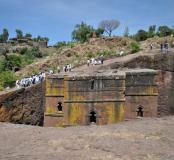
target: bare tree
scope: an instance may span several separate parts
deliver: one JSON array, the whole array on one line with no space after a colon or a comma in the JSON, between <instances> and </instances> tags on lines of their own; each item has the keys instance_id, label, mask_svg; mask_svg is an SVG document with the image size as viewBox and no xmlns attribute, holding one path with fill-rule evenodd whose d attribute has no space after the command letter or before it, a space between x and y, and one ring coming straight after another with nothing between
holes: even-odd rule
<instances>
[{"instance_id":1,"label":"bare tree","mask_svg":"<svg viewBox=\"0 0 174 160\"><path fill-rule=\"evenodd\" d=\"M111 35L113 30L114 30L119 27L120 23L118 20L104 20L100 22L99 27L100 28L104 30L110 37Z\"/></svg>"}]
</instances>

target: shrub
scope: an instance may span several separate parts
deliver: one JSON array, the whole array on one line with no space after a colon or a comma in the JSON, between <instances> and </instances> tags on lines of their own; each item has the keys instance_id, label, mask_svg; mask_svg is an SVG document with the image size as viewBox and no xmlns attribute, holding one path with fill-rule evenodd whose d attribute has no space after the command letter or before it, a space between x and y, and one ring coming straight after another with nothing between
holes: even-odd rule
<instances>
[{"instance_id":1,"label":"shrub","mask_svg":"<svg viewBox=\"0 0 174 160\"><path fill-rule=\"evenodd\" d=\"M67 46L71 48L73 48L75 46L75 42L67 42L66 45Z\"/></svg>"},{"instance_id":2,"label":"shrub","mask_svg":"<svg viewBox=\"0 0 174 160\"><path fill-rule=\"evenodd\" d=\"M58 42L55 46L56 48L60 48L64 46L66 46L66 42L64 41L62 42Z\"/></svg>"},{"instance_id":3,"label":"shrub","mask_svg":"<svg viewBox=\"0 0 174 160\"><path fill-rule=\"evenodd\" d=\"M75 42L69 42L61 41L63 42L59 42L55 45L53 46L55 47L59 49L59 48L64 47L68 47L73 48L75 46Z\"/></svg>"},{"instance_id":4,"label":"shrub","mask_svg":"<svg viewBox=\"0 0 174 160\"><path fill-rule=\"evenodd\" d=\"M101 55L105 56L109 56L112 55L112 52L110 51L99 51L98 53L97 51L97 56L103 56Z\"/></svg>"},{"instance_id":5,"label":"shrub","mask_svg":"<svg viewBox=\"0 0 174 160\"><path fill-rule=\"evenodd\" d=\"M9 58L9 62L12 66L13 67L21 67L22 61L22 57L20 56L18 56L14 54L15 55L10 55Z\"/></svg>"},{"instance_id":6,"label":"shrub","mask_svg":"<svg viewBox=\"0 0 174 160\"><path fill-rule=\"evenodd\" d=\"M5 60L2 60L1 58L0 63L0 73L5 70L6 66Z\"/></svg>"},{"instance_id":7,"label":"shrub","mask_svg":"<svg viewBox=\"0 0 174 160\"><path fill-rule=\"evenodd\" d=\"M42 57L42 53L40 52L39 47L33 47L30 51L32 55L33 55L38 58L41 58Z\"/></svg>"},{"instance_id":8,"label":"shrub","mask_svg":"<svg viewBox=\"0 0 174 160\"><path fill-rule=\"evenodd\" d=\"M22 48L19 52L22 56L23 55L27 52L28 48L24 47L26 48Z\"/></svg>"},{"instance_id":9,"label":"shrub","mask_svg":"<svg viewBox=\"0 0 174 160\"><path fill-rule=\"evenodd\" d=\"M16 77L13 71L7 70L0 73L0 87L1 89L10 86L8 87L13 87L15 85Z\"/></svg>"},{"instance_id":10,"label":"shrub","mask_svg":"<svg viewBox=\"0 0 174 160\"><path fill-rule=\"evenodd\" d=\"M87 52L87 58L89 58L89 59L95 56L93 52Z\"/></svg>"},{"instance_id":11,"label":"shrub","mask_svg":"<svg viewBox=\"0 0 174 160\"><path fill-rule=\"evenodd\" d=\"M129 46L130 50L131 48L131 53L135 53L140 51L140 47L138 43L134 42L132 42Z\"/></svg>"},{"instance_id":12,"label":"shrub","mask_svg":"<svg viewBox=\"0 0 174 160\"><path fill-rule=\"evenodd\" d=\"M32 49L28 49L26 50L24 55L23 56L23 65L25 65L33 63L34 60L37 56L37 58L41 58L42 56L42 52L40 52L39 47L33 47Z\"/></svg>"},{"instance_id":13,"label":"shrub","mask_svg":"<svg viewBox=\"0 0 174 160\"><path fill-rule=\"evenodd\" d=\"M28 51L24 54L23 59L23 65L27 65L33 63L34 59L35 59L35 57L30 50L26 50Z\"/></svg>"}]
</instances>

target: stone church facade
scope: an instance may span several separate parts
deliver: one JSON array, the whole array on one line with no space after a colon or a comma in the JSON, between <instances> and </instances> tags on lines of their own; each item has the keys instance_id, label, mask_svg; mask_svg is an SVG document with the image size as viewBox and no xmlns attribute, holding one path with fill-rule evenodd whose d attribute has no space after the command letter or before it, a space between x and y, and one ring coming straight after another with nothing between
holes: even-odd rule
<instances>
[{"instance_id":1,"label":"stone church facade","mask_svg":"<svg viewBox=\"0 0 174 160\"><path fill-rule=\"evenodd\" d=\"M111 73L100 73L94 76L88 75L56 75L48 76L46 80L46 91L45 95L46 99L45 107L44 120L44 126L50 126L54 127L63 126L86 125L93 123L98 125L113 124L122 121L127 120L134 119L138 117L157 117L158 95L158 86L156 82L157 71L148 69L133 69L135 70L118 71L114 71Z\"/></svg>"}]
</instances>

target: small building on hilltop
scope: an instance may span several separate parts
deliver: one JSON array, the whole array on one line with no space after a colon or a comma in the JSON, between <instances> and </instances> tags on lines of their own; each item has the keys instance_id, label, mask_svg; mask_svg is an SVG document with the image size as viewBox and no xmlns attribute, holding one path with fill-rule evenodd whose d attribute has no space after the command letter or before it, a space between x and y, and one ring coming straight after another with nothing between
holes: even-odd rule
<instances>
[{"instance_id":1,"label":"small building on hilltop","mask_svg":"<svg viewBox=\"0 0 174 160\"><path fill-rule=\"evenodd\" d=\"M136 69L132 70L116 71L112 70L98 73L94 76L88 75L80 75L73 73L66 75L52 75L46 78L46 99L44 119L44 126L54 126L52 127L61 126L88 125L92 123L99 125L112 124L129 119L134 119L138 117L157 117L158 95L158 88L156 80L157 71L149 69Z\"/></svg>"}]
</instances>

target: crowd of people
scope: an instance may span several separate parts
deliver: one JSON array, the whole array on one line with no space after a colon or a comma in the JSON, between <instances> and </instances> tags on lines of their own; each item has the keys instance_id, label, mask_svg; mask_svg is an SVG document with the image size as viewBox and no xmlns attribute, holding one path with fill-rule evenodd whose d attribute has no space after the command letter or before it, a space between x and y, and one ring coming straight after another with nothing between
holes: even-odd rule
<instances>
[{"instance_id":1,"label":"crowd of people","mask_svg":"<svg viewBox=\"0 0 174 160\"><path fill-rule=\"evenodd\" d=\"M97 65L103 64L104 60L102 55L101 58L97 59L93 58L87 60L87 66L94 65L92 66Z\"/></svg>"},{"instance_id":2,"label":"crowd of people","mask_svg":"<svg viewBox=\"0 0 174 160\"><path fill-rule=\"evenodd\" d=\"M64 66L63 69L64 72L70 72L72 69L72 64L68 64Z\"/></svg>"},{"instance_id":3,"label":"crowd of people","mask_svg":"<svg viewBox=\"0 0 174 160\"><path fill-rule=\"evenodd\" d=\"M20 80L17 80L16 82L16 86L17 88L24 87L28 87L32 85L37 84L41 82L45 79L46 75L45 72L43 72L39 73L39 74L24 78Z\"/></svg>"}]
</instances>

